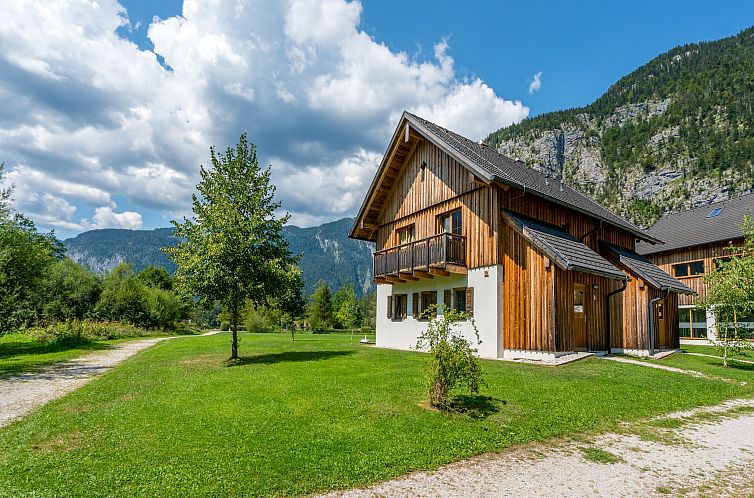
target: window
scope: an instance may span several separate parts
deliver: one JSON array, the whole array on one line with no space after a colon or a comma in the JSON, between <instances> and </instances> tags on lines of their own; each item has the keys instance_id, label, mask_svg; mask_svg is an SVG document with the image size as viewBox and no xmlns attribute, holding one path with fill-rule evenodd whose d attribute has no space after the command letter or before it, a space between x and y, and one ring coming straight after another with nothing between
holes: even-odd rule
<instances>
[{"instance_id":1,"label":"window","mask_svg":"<svg viewBox=\"0 0 754 498\"><path fill-rule=\"evenodd\" d=\"M415 225L412 224L401 228L397 230L398 240L399 245L407 244L414 241L415 237Z\"/></svg>"},{"instance_id":2,"label":"window","mask_svg":"<svg viewBox=\"0 0 754 498\"><path fill-rule=\"evenodd\" d=\"M467 288L458 288L453 290L453 308L457 311L462 312L466 312L466 294Z\"/></svg>"},{"instance_id":3,"label":"window","mask_svg":"<svg viewBox=\"0 0 754 498\"><path fill-rule=\"evenodd\" d=\"M719 207L711 210L709 214L708 213L707 218L713 218L719 216L724 209L724 207Z\"/></svg>"},{"instance_id":4,"label":"window","mask_svg":"<svg viewBox=\"0 0 754 498\"><path fill-rule=\"evenodd\" d=\"M398 294L393 296L394 308L393 319L405 319L407 316L407 306L408 298L407 294Z\"/></svg>"},{"instance_id":5,"label":"window","mask_svg":"<svg viewBox=\"0 0 754 498\"><path fill-rule=\"evenodd\" d=\"M574 300L573 309L574 313L584 313L585 291L582 289L574 289Z\"/></svg>"},{"instance_id":6,"label":"window","mask_svg":"<svg viewBox=\"0 0 754 498\"><path fill-rule=\"evenodd\" d=\"M705 268L704 261L694 261L678 264L673 265L673 273L675 277L680 278L701 275L705 274Z\"/></svg>"},{"instance_id":7,"label":"window","mask_svg":"<svg viewBox=\"0 0 754 498\"><path fill-rule=\"evenodd\" d=\"M707 327L706 310L704 309L690 308L679 308L679 336L683 338L707 338Z\"/></svg>"},{"instance_id":8,"label":"window","mask_svg":"<svg viewBox=\"0 0 754 498\"><path fill-rule=\"evenodd\" d=\"M462 211L458 208L457 210L438 216L438 233L451 233L457 235L462 235Z\"/></svg>"},{"instance_id":9,"label":"window","mask_svg":"<svg viewBox=\"0 0 754 498\"><path fill-rule=\"evenodd\" d=\"M437 304L437 292L433 291L429 291L427 292L422 292L421 295L420 303L419 318L424 319L430 318L430 307ZM435 315L432 312L431 315Z\"/></svg>"}]
</instances>

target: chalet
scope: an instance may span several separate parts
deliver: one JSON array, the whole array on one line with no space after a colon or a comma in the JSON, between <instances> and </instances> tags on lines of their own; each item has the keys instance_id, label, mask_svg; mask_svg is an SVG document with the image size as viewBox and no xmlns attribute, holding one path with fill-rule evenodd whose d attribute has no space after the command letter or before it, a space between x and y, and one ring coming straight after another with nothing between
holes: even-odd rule
<instances>
[{"instance_id":1,"label":"chalet","mask_svg":"<svg viewBox=\"0 0 754 498\"><path fill-rule=\"evenodd\" d=\"M479 355L483 357L549 359L578 351L644 352L679 347L677 312L678 295L693 291L635 252L636 240L655 245L661 241L554 178L548 177L491 149L405 111L402 116L350 232L352 238L375 242L374 279L377 285L377 346L404 349L414 348L419 334L427 327L427 308L441 303L471 315L480 333ZM471 324L465 323L462 330L472 338Z\"/></svg>"},{"instance_id":2,"label":"chalet","mask_svg":"<svg viewBox=\"0 0 754 498\"><path fill-rule=\"evenodd\" d=\"M695 293L679 296L679 307L678 311L679 333L682 340L714 340L716 336L715 316L710 309L696 308L696 301L701 297L706 297L707 290L704 275L714 270L716 264L737 251L744 241L741 226L744 216L751 215L754 208L754 193L665 216L647 231L649 235L664 240L665 245L655 246L642 242L637 244L637 251L663 270L693 289ZM737 321L739 327L754 330L754 317L740 317Z\"/></svg>"}]
</instances>

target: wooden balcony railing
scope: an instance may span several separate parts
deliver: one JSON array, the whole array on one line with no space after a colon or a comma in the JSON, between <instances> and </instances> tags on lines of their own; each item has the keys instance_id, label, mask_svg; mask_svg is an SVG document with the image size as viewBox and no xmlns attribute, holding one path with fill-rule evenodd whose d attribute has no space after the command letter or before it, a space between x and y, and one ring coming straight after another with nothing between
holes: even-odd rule
<instances>
[{"instance_id":1,"label":"wooden balcony railing","mask_svg":"<svg viewBox=\"0 0 754 498\"><path fill-rule=\"evenodd\" d=\"M459 235L444 233L401 245L374 252L374 278L383 278L390 275L398 276L402 273L409 274L415 271L422 271L427 272L432 268L444 269L449 265L461 267L466 267L466 237Z\"/></svg>"}]
</instances>

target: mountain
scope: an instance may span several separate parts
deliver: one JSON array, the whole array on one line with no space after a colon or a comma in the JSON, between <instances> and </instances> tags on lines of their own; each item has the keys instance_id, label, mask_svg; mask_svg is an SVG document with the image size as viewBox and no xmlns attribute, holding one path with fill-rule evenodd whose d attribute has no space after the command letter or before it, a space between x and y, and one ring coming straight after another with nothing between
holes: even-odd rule
<instances>
[{"instance_id":1,"label":"mountain","mask_svg":"<svg viewBox=\"0 0 754 498\"><path fill-rule=\"evenodd\" d=\"M284 227L283 232L293 254L302 255L299 264L304 278L306 295L310 295L314 290L318 281L322 278L334 291L347 281L354 283L357 293L361 295L373 290L372 273L372 256L373 244L348 238L348 232L353 221L350 217L315 227L305 228L290 225ZM172 273L176 267L159 248L177 244L172 228L159 228L154 230L101 229L84 232L63 242L71 259L99 273L107 272L121 262L132 263L137 271L151 265L164 267Z\"/></svg>"},{"instance_id":2,"label":"mountain","mask_svg":"<svg viewBox=\"0 0 754 498\"><path fill-rule=\"evenodd\" d=\"M642 226L649 226L666 212L708 204L754 190L754 28L749 28L734 36L716 41L679 46L659 56L618 81L594 102L584 107L544 114L492 133L487 139L488 144L504 154L522 161L539 170L567 183Z\"/></svg>"}]
</instances>

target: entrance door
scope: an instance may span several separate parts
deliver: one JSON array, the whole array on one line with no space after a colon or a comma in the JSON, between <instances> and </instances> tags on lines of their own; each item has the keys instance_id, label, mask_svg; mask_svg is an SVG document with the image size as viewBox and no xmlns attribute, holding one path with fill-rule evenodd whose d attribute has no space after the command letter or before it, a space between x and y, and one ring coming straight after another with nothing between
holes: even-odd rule
<instances>
[{"instance_id":1,"label":"entrance door","mask_svg":"<svg viewBox=\"0 0 754 498\"><path fill-rule=\"evenodd\" d=\"M667 321L663 302L659 302L657 306L658 330L659 340L658 344L659 348L668 348L668 321Z\"/></svg>"},{"instance_id":2,"label":"entrance door","mask_svg":"<svg viewBox=\"0 0 754 498\"><path fill-rule=\"evenodd\" d=\"M585 305L585 285L581 284L574 284L573 311L573 323L574 345L575 349L579 351L585 351L587 347L586 320Z\"/></svg>"}]
</instances>

